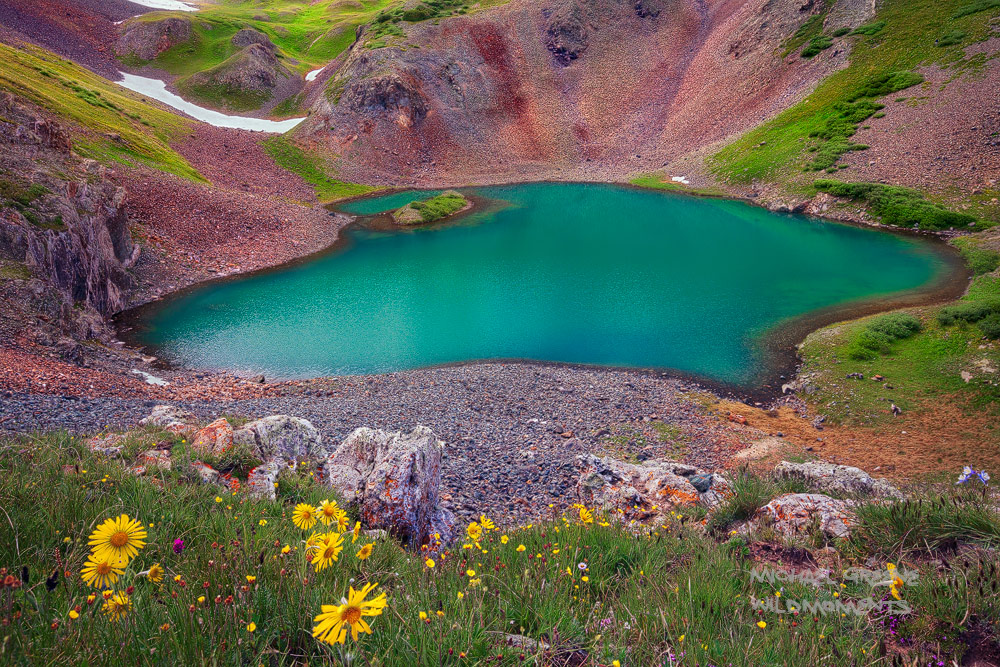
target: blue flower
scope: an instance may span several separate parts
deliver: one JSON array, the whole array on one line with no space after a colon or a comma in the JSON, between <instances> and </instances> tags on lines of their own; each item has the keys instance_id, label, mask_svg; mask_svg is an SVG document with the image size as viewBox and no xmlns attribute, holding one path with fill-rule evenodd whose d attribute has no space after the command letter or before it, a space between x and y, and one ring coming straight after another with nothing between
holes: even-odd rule
<instances>
[{"instance_id":1,"label":"blue flower","mask_svg":"<svg viewBox=\"0 0 1000 667\"><path fill-rule=\"evenodd\" d=\"M978 471L968 466L965 466L955 485L966 484L970 479L977 478L985 485L987 485L990 479L989 473L984 470L980 470Z\"/></svg>"}]
</instances>

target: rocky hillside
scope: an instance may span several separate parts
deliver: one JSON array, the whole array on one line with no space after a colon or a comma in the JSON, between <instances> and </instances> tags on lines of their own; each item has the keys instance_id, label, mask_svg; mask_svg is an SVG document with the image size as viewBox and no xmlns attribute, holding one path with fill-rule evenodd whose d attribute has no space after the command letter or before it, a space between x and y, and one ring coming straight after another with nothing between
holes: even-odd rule
<instances>
[{"instance_id":1,"label":"rocky hillside","mask_svg":"<svg viewBox=\"0 0 1000 667\"><path fill-rule=\"evenodd\" d=\"M494 9L435 22L395 23L395 36L375 21L359 38L296 134L302 144L339 157L342 173L353 179L396 183L492 181L556 176L619 179L633 173L658 169L685 154L746 130L805 96L820 78L846 63L847 43L808 59L782 53L781 44L817 16L831 25L861 25L875 13L869 0L844 0L834 3L793 0L642 0L638 2L556 0L545 3L515 1Z\"/></svg>"}]
</instances>

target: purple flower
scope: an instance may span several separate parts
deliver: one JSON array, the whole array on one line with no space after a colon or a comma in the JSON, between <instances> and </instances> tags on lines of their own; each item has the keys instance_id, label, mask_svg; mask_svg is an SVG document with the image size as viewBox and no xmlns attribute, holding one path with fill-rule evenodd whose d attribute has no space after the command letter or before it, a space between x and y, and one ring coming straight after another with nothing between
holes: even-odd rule
<instances>
[{"instance_id":1,"label":"purple flower","mask_svg":"<svg viewBox=\"0 0 1000 667\"><path fill-rule=\"evenodd\" d=\"M968 466L965 466L956 484L957 485L964 484L970 480L970 479L977 478L981 481L983 485L987 485L990 479L989 473L984 470L980 470L978 471Z\"/></svg>"},{"instance_id":2,"label":"purple flower","mask_svg":"<svg viewBox=\"0 0 1000 667\"><path fill-rule=\"evenodd\" d=\"M175 554L179 554L183 551L184 547L184 540L180 538L174 539L173 548Z\"/></svg>"}]
</instances>

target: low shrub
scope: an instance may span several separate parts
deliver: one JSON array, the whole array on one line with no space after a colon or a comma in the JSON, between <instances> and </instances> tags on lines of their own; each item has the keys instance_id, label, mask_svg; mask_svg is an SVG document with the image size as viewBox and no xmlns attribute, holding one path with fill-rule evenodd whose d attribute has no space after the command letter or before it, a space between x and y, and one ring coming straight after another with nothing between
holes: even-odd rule
<instances>
[{"instance_id":1,"label":"low shrub","mask_svg":"<svg viewBox=\"0 0 1000 667\"><path fill-rule=\"evenodd\" d=\"M918 191L903 187L872 183L850 183L821 178L813 184L819 190L836 196L864 202L872 212L881 217L883 223L928 230L939 230L951 228L968 228L979 225L978 219L973 215L951 211L940 205L927 200Z\"/></svg>"},{"instance_id":2,"label":"low shrub","mask_svg":"<svg viewBox=\"0 0 1000 667\"><path fill-rule=\"evenodd\" d=\"M985 11L1000 8L1000 0L977 0L977 1L959 8L959 10L953 14L953 18L960 18Z\"/></svg>"},{"instance_id":3,"label":"low shrub","mask_svg":"<svg viewBox=\"0 0 1000 667\"><path fill-rule=\"evenodd\" d=\"M807 45L801 52L801 57L806 58L812 58L824 50L830 48L833 44L831 37L824 35L819 35L812 38Z\"/></svg>"},{"instance_id":4,"label":"low shrub","mask_svg":"<svg viewBox=\"0 0 1000 667\"><path fill-rule=\"evenodd\" d=\"M878 21L860 26L852 31L850 35L859 35L872 36L882 31L886 25L886 21Z\"/></svg>"},{"instance_id":5,"label":"low shrub","mask_svg":"<svg viewBox=\"0 0 1000 667\"><path fill-rule=\"evenodd\" d=\"M966 32L959 30L953 30L943 35L935 42L937 47L946 47L961 43L967 35Z\"/></svg>"},{"instance_id":6,"label":"low shrub","mask_svg":"<svg viewBox=\"0 0 1000 667\"><path fill-rule=\"evenodd\" d=\"M847 35L851 33L851 29L848 27L843 27L836 30L831 35L836 38L841 37Z\"/></svg>"},{"instance_id":7,"label":"low shrub","mask_svg":"<svg viewBox=\"0 0 1000 667\"><path fill-rule=\"evenodd\" d=\"M988 315L979 322L979 327L985 336L992 340L1000 339L1000 312L993 312L992 314Z\"/></svg>"},{"instance_id":8,"label":"low shrub","mask_svg":"<svg viewBox=\"0 0 1000 667\"><path fill-rule=\"evenodd\" d=\"M875 360L879 354L887 354L891 352L893 343L912 336L920 331L922 326L919 320L914 316L908 313L890 313L870 320L864 327L857 331L848 346L848 356L853 359L867 361Z\"/></svg>"},{"instance_id":9,"label":"low shrub","mask_svg":"<svg viewBox=\"0 0 1000 667\"><path fill-rule=\"evenodd\" d=\"M976 323L985 318L994 312L993 304L983 301L973 301L971 302L961 302L955 305L942 308L937 315L938 322L943 326L950 326L960 322L967 323Z\"/></svg>"}]
</instances>

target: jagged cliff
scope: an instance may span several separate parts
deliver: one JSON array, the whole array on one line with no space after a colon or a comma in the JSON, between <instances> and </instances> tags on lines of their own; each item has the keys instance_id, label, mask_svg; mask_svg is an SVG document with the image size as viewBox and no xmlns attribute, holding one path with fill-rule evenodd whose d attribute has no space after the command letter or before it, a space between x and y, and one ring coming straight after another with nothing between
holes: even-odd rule
<instances>
[{"instance_id":1,"label":"jagged cliff","mask_svg":"<svg viewBox=\"0 0 1000 667\"><path fill-rule=\"evenodd\" d=\"M870 0L841 0L830 8L815 0L641 0L637 2L554 0L543 4L516 0L502 7L431 23L405 24L405 36L376 49L363 32L312 107L309 119L295 132L299 142L338 157L342 175L367 182L511 180L528 177L579 176L614 178L645 169L658 169L678 158L756 125L807 94L821 77L845 63L846 50L834 47L815 58L784 57L779 45L812 17L824 14L828 23L860 23L875 12Z\"/></svg>"},{"instance_id":2,"label":"jagged cliff","mask_svg":"<svg viewBox=\"0 0 1000 667\"><path fill-rule=\"evenodd\" d=\"M140 250L132 243L125 206L125 191L109 182L106 168L90 160L81 160L71 154L70 139L60 124L4 94L0 99L0 260L5 268L4 280L0 281L0 298L24 305L30 303L51 324L78 338L100 336L106 331L103 319L125 306L124 292L135 283L127 269L136 261Z\"/></svg>"}]
</instances>

